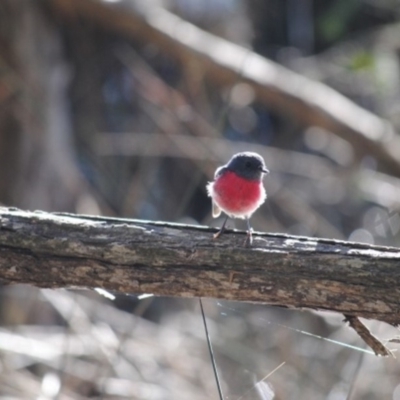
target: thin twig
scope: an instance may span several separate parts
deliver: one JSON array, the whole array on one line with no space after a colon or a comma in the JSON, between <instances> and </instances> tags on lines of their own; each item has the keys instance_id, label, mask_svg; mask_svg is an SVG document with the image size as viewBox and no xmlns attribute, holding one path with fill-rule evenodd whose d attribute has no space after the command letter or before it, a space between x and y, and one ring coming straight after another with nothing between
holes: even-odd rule
<instances>
[{"instance_id":1,"label":"thin twig","mask_svg":"<svg viewBox=\"0 0 400 400\"><path fill-rule=\"evenodd\" d=\"M345 318L345 322L348 322L349 324L357 333L364 341L375 353L376 355L383 356L390 356L394 357L392 351L387 348L378 338L374 336L366 326L362 323L358 317L348 315L344 314Z\"/></svg>"},{"instance_id":2,"label":"thin twig","mask_svg":"<svg viewBox=\"0 0 400 400\"><path fill-rule=\"evenodd\" d=\"M211 342L210 338L206 321L205 315L201 298L199 298L200 307L206 336L207 342L208 347L211 359L213 369L215 377L220 400L224 399L219 377L215 359Z\"/></svg>"}]
</instances>

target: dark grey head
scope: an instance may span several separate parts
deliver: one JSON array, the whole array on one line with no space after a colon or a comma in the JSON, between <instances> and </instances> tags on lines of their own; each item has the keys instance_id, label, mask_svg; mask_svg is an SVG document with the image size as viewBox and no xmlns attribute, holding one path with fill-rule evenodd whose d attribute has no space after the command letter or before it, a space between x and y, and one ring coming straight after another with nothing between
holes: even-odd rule
<instances>
[{"instance_id":1,"label":"dark grey head","mask_svg":"<svg viewBox=\"0 0 400 400\"><path fill-rule=\"evenodd\" d=\"M234 172L238 175L246 179L251 180L256 180L260 181L264 174L268 174L269 172L266 167L263 158L259 154L252 152L244 152L235 154L226 165L226 169Z\"/></svg>"}]
</instances>

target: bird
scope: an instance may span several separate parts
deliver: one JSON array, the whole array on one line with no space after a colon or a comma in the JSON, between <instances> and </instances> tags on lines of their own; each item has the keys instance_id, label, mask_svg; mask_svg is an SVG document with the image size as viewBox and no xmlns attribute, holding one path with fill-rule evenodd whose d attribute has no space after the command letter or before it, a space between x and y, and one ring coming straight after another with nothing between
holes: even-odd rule
<instances>
[{"instance_id":1,"label":"bird","mask_svg":"<svg viewBox=\"0 0 400 400\"><path fill-rule=\"evenodd\" d=\"M245 219L247 223L247 237L244 245L252 245L252 228L250 224L250 219L253 213L265 202L267 195L262 181L264 176L269 173L262 156L253 152L241 152L232 156L228 163L216 169L213 182L208 182L206 187L208 195L212 200L212 215L215 219L220 216L221 212L225 213L226 217L219 231L214 236L215 240L224 232L226 223L229 218L234 218Z\"/></svg>"}]
</instances>

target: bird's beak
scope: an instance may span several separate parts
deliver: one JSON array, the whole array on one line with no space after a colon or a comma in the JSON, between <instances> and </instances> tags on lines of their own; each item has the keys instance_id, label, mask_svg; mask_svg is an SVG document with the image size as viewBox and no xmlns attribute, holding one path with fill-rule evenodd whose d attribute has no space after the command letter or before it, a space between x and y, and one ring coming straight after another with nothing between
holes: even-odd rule
<instances>
[{"instance_id":1,"label":"bird's beak","mask_svg":"<svg viewBox=\"0 0 400 400\"><path fill-rule=\"evenodd\" d=\"M264 167L262 167L261 170L263 173L268 174L269 174L269 170Z\"/></svg>"}]
</instances>

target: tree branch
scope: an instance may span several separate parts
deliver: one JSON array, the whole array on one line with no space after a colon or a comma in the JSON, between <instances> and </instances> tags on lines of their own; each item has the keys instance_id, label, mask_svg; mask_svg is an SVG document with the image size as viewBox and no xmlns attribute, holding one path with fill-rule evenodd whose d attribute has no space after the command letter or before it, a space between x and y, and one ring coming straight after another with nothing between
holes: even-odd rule
<instances>
[{"instance_id":1,"label":"tree branch","mask_svg":"<svg viewBox=\"0 0 400 400\"><path fill-rule=\"evenodd\" d=\"M345 316L345 322L348 322L351 328L353 328L369 347L374 351L376 355L381 356L390 356L394 357L393 353L377 338L373 335L370 331L357 317L351 316Z\"/></svg>"},{"instance_id":2,"label":"tree branch","mask_svg":"<svg viewBox=\"0 0 400 400\"><path fill-rule=\"evenodd\" d=\"M157 222L23 211L3 208L0 212L0 282L4 284L25 283L40 287L56 288L63 287L90 288L100 287L108 290L129 293L153 293L160 296L205 297L263 303L287 307L329 310L352 316L376 319L395 325L400 323L400 292L398 285L400 278L400 249L339 241L274 234L255 233L252 249L243 246L245 232L229 231L217 241L212 240L213 228Z\"/></svg>"}]
</instances>

